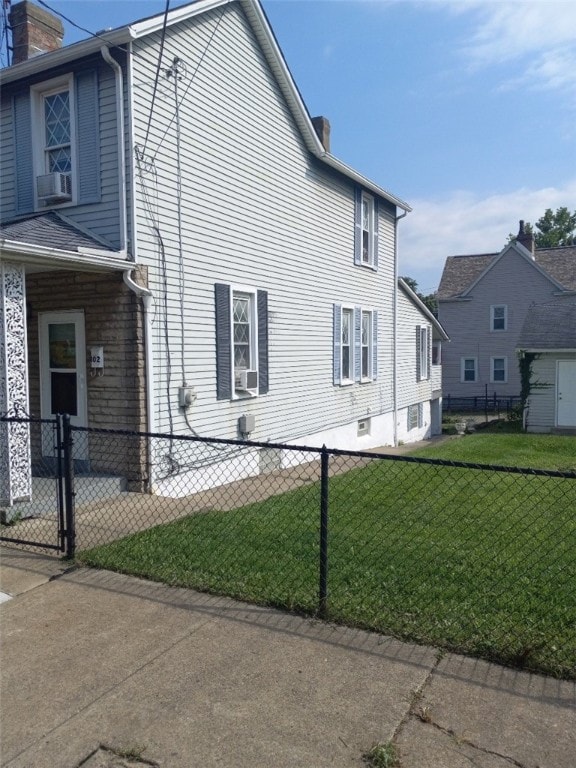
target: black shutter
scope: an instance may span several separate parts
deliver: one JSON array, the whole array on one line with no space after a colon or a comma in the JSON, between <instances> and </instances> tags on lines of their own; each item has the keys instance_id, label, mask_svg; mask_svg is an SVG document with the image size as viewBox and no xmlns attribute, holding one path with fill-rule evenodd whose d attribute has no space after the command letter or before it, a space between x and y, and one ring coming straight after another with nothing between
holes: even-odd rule
<instances>
[{"instance_id":1,"label":"black shutter","mask_svg":"<svg viewBox=\"0 0 576 768\"><path fill-rule=\"evenodd\" d=\"M215 288L215 313L216 335L216 356L217 400L232 399L232 370L231 333L230 326L231 322L230 309L230 285L216 283Z\"/></svg>"},{"instance_id":2,"label":"black shutter","mask_svg":"<svg viewBox=\"0 0 576 768\"><path fill-rule=\"evenodd\" d=\"M265 291L257 291L257 298L258 338L258 374L259 394L266 394L269 390L268 357L268 293Z\"/></svg>"}]
</instances>

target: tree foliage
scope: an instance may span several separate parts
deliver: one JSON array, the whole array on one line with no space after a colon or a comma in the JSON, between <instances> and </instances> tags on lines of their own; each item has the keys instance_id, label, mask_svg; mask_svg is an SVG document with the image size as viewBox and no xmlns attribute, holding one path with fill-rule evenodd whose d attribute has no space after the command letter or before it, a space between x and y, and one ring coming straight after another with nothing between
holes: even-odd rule
<instances>
[{"instance_id":1,"label":"tree foliage","mask_svg":"<svg viewBox=\"0 0 576 768\"><path fill-rule=\"evenodd\" d=\"M576 210L572 214L567 207L559 207L554 213L550 208L546 209L544 215L537 220L533 227L528 221L524 225L524 232L528 234L534 234L535 244L537 248L544 248L576 245ZM514 235L510 235L509 240L514 241L518 238Z\"/></svg>"},{"instance_id":2,"label":"tree foliage","mask_svg":"<svg viewBox=\"0 0 576 768\"><path fill-rule=\"evenodd\" d=\"M407 276L401 276L401 278L419 298L432 313L437 317L438 307L436 293L424 294L418 290L418 284L415 279Z\"/></svg>"}]
</instances>

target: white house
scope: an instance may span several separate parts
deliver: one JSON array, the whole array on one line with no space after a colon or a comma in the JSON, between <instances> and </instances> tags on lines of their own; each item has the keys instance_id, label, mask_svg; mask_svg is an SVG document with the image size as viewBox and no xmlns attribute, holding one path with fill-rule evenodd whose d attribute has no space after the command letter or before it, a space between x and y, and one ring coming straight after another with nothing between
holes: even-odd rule
<instances>
[{"instance_id":1,"label":"white house","mask_svg":"<svg viewBox=\"0 0 576 768\"><path fill-rule=\"evenodd\" d=\"M258 0L201 0L63 48L59 21L30 2L14 5L11 14L16 62L2 72L1 139L2 184L0 354L9 362L0 379L0 412L23 412L49 419L56 412L70 412L76 425L203 436L356 448L383 446L426 434L427 415L406 435L398 367L405 286L397 303L396 228L410 206L330 154L328 121L309 116ZM30 461L53 450L33 434L3 424L0 454L1 497L12 499L27 495ZM110 466L110 457L89 434L75 444L78 469L124 472L134 487L150 488L178 468L161 456L126 457L126 467Z\"/></svg>"}]
</instances>

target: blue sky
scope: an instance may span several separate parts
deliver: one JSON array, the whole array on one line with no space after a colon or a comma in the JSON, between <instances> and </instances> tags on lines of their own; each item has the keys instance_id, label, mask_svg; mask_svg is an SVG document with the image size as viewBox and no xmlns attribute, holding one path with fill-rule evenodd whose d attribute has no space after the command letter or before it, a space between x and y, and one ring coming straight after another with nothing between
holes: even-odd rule
<instances>
[{"instance_id":1,"label":"blue sky","mask_svg":"<svg viewBox=\"0 0 576 768\"><path fill-rule=\"evenodd\" d=\"M576 3L548 0L300 0L263 0L263 5L288 64L311 115L325 115L331 122L332 153L407 202L415 209L399 225L400 273L414 277L425 293L436 289L446 256L500 250L521 218L534 222L549 207L576 208ZM166 0L46 0L51 7L92 32L120 25L163 11ZM64 21L67 43L87 36ZM171 7L184 4L182 0L172 0Z\"/></svg>"}]
</instances>

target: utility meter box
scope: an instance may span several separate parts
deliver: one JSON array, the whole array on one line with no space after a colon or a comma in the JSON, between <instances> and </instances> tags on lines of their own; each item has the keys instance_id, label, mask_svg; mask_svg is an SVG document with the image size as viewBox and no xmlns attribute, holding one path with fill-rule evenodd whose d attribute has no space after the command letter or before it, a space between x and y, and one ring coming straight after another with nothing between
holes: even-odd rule
<instances>
[{"instance_id":1,"label":"utility meter box","mask_svg":"<svg viewBox=\"0 0 576 768\"><path fill-rule=\"evenodd\" d=\"M254 431L255 427L255 416L251 414L244 414L238 418L238 429L241 434L248 434Z\"/></svg>"}]
</instances>

